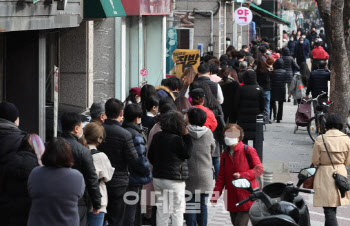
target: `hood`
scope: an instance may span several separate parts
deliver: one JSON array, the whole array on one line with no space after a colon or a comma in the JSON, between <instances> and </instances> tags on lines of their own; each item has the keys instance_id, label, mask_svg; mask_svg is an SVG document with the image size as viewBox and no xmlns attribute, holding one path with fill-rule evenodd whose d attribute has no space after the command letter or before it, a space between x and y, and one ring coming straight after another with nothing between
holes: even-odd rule
<instances>
[{"instance_id":1,"label":"hood","mask_svg":"<svg viewBox=\"0 0 350 226\"><path fill-rule=\"evenodd\" d=\"M283 69L284 67L284 61L281 59L277 59L274 63L273 65L274 69Z\"/></svg>"},{"instance_id":2,"label":"hood","mask_svg":"<svg viewBox=\"0 0 350 226\"><path fill-rule=\"evenodd\" d=\"M244 85L256 85L257 83L256 72L252 70L247 70L243 75L243 79Z\"/></svg>"},{"instance_id":3,"label":"hood","mask_svg":"<svg viewBox=\"0 0 350 226\"><path fill-rule=\"evenodd\" d=\"M13 131L18 132L22 131L17 127L17 125L12 122L9 121L5 119L0 118L0 132L3 131Z\"/></svg>"},{"instance_id":4,"label":"hood","mask_svg":"<svg viewBox=\"0 0 350 226\"><path fill-rule=\"evenodd\" d=\"M290 51L288 47L285 47L285 49L284 47L282 51L283 55L284 56L290 56Z\"/></svg>"},{"instance_id":5,"label":"hood","mask_svg":"<svg viewBox=\"0 0 350 226\"><path fill-rule=\"evenodd\" d=\"M209 130L208 128L204 126L200 127L201 126L188 125L187 127L189 131L190 136L194 139L198 140L199 139Z\"/></svg>"},{"instance_id":6,"label":"hood","mask_svg":"<svg viewBox=\"0 0 350 226\"><path fill-rule=\"evenodd\" d=\"M175 101L176 98L175 97L171 90L168 87L164 86L158 86L154 89L156 89L157 94L159 98L160 99L168 96L172 98Z\"/></svg>"}]
</instances>

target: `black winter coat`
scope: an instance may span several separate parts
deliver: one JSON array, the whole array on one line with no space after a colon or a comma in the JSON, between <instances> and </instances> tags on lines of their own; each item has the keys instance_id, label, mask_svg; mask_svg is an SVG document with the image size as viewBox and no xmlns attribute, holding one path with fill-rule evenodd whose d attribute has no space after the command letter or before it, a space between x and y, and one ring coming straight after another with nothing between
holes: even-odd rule
<instances>
[{"instance_id":1,"label":"black winter coat","mask_svg":"<svg viewBox=\"0 0 350 226\"><path fill-rule=\"evenodd\" d=\"M288 46L287 46L290 51L290 55L293 56L295 55L295 50L297 42L298 41L289 41L288 44Z\"/></svg>"},{"instance_id":2,"label":"black winter coat","mask_svg":"<svg viewBox=\"0 0 350 226\"><path fill-rule=\"evenodd\" d=\"M187 161L191 156L192 150L192 140L190 135L188 134L182 137L178 135L164 131L160 131L154 135L148 152L148 158L153 166L153 177L155 178L173 180L185 180L189 177Z\"/></svg>"},{"instance_id":3,"label":"black winter coat","mask_svg":"<svg viewBox=\"0 0 350 226\"><path fill-rule=\"evenodd\" d=\"M238 117L237 124L243 128L244 132L244 139L250 140L255 139L256 135L256 117L258 114L262 114L265 108L265 103L263 89L257 84L256 79L256 75L254 71L250 71L244 75L244 85L239 87L238 96L237 94L238 102L237 100L238 106L237 105L238 113Z\"/></svg>"},{"instance_id":4,"label":"black winter coat","mask_svg":"<svg viewBox=\"0 0 350 226\"><path fill-rule=\"evenodd\" d=\"M128 186L129 182L129 172L128 167L132 167L137 172L143 175L145 171L145 167L138 167L137 163L138 159L138 155L134 146L132 134L128 131L121 127L121 123L115 120L106 119L103 125L105 129L106 134L106 138L99 147L100 151L105 153L109 159L112 165L115 169L113 177L110 181L106 183L107 187L119 187Z\"/></svg>"},{"instance_id":5,"label":"black winter coat","mask_svg":"<svg viewBox=\"0 0 350 226\"><path fill-rule=\"evenodd\" d=\"M15 124L7 120L0 118L0 146L1 144L0 153L0 192L1 194L3 182L2 181L4 177L4 172L6 164L12 159L19 147L25 135L25 132L21 131Z\"/></svg>"},{"instance_id":6,"label":"black winter coat","mask_svg":"<svg viewBox=\"0 0 350 226\"><path fill-rule=\"evenodd\" d=\"M204 83L206 83L209 87L211 91L215 98L217 98L218 92L218 84L210 80L210 78L206 76L201 76L203 77L198 77L196 80L196 81Z\"/></svg>"},{"instance_id":7,"label":"black winter coat","mask_svg":"<svg viewBox=\"0 0 350 226\"><path fill-rule=\"evenodd\" d=\"M330 79L330 72L328 72L322 69L321 69L311 72L310 77L308 81L308 85L306 93L307 96L311 92L313 98L315 98L324 91L324 92L328 93L328 82Z\"/></svg>"},{"instance_id":8,"label":"black winter coat","mask_svg":"<svg viewBox=\"0 0 350 226\"><path fill-rule=\"evenodd\" d=\"M137 167L142 168L143 168L142 174L136 171L132 168L129 169L130 173L129 178L129 185L136 186L141 186L150 183L152 179L152 175L149 162L148 161L146 157L146 144L145 139L142 133L142 129L135 124L133 123L128 122L124 122L123 124L123 128L124 128L132 134L133 141L135 149L136 150L138 155L138 159L136 165Z\"/></svg>"},{"instance_id":9,"label":"black winter coat","mask_svg":"<svg viewBox=\"0 0 350 226\"><path fill-rule=\"evenodd\" d=\"M287 71L283 69L283 65L284 63L282 59L277 59L274 64L274 70L271 76L271 101L285 101L286 95L286 84L288 77Z\"/></svg>"},{"instance_id":10,"label":"black winter coat","mask_svg":"<svg viewBox=\"0 0 350 226\"><path fill-rule=\"evenodd\" d=\"M256 75L257 77L257 81L259 85L259 86L263 88L263 91L270 91L271 89L270 81L271 73L270 71L263 73L258 73L257 71Z\"/></svg>"},{"instance_id":11,"label":"black winter coat","mask_svg":"<svg viewBox=\"0 0 350 226\"><path fill-rule=\"evenodd\" d=\"M286 70L288 77L286 81L286 83L291 83L293 78L295 70L296 71L300 71L300 69L298 65L295 61L293 57L291 56L290 51L288 48L283 48L283 55L282 59L284 63L284 67L282 67Z\"/></svg>"},{"instance_id":12,"label":"black winter coat","mask_svg":"<svg viewBox=\"0 0 350 226\"><path fill-rule=\"evenodd\" d=\"M229 119L229 123L235 123L237 119L237 111L235 107L237 105L235 95L236 97L239 87L239 86L238 82L234 81L234 80L230 78L225 81L226 82L223 81L219 83L223 92L224 100L223 104L222 105L221 104L224 115L224 121L227 122L228 117Z\"/></svg>"},{"instance_id":13,"label":"black winter coat","mask_svg":"<svg viewBox=\"0 0 350 226\"><path fill-rule=\"evenodd\" d=\"M83 205L89 206L89 202L90 200L94 209L101 209L101 195L99 187L99 183L98 178L91 153L92 152L78 142L78 137L71 133L63 132L62 136L70 145L72 152L74 160L74 164L72 168L77 170L81 172L84 178L86 186L85 192L83 197L79 201L79 205Z\"/></svg>"},{"instance_id":14,"label":"black winter coat","mask_svg":"<svg viewBox=\"0 0 350 226\"><path fill-rule=\"evenodd\" d=\"M5 177L3 186L4 190L0 197L0 209L1 213L0 216L4 216L1 221L2 225L21 226L26 226L29 215L31 204L31 200L28 193L27 187L28 177L31 172L35 167L39 166L38 161L36 154L28 151L18 151L14 156L14 160L7 164Z\"/></svg>"}]
</instances>

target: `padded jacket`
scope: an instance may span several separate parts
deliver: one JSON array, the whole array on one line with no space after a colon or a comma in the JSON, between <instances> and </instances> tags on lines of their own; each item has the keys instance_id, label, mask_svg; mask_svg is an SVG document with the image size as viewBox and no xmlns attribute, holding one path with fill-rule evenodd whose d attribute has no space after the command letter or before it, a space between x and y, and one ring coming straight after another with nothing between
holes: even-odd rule
<instances>
[{"instance_id":1,"label":"padded jacket","mask_svg":"<svg viewBox=\"0 0 350 226\"><path fill-rule=\"evenodd\" d=\"M0 192L1 194L3 182L1 181L4 179L5 167L11 158L12 160L15 155L25 135L25 132L21 131L15 124L7 120L0 118L0 142L1 146L0 151Z\"/></svg>"},{"instance_id":2,"label":"padded jacket","mask_svg":"<svg viewBox=\"0 0 350 226\"><path fill-rule=\"evenodd\" d=\"M155 178L171 180L185 180L189 178L189 175L187 161L191 156L192 150L192 140L189 134L185 135L182 137L176 134L165 131L161 131L154 135L148 152L148 158L153 166L153 177Z\"/></svg>"},{"instance_id":3,"label":"padded jacket","mask_svg":"<svg viewBox=\"0 0 350 226\"><path fill-rule=\"evenodd\" d=\"M129 182L129 167L142 175L144 175L148 168L138 165L137 164L138 158L138 154L135 149L133 141L133 137L131 133L125 129L121 127L121 123L115 120L106 119L103 125L105 129L106 133L106 138L99 147L99 150L105 153L109 159L112 165L115 169L114 174L112 180L106 183L107 187L121 187L128 186Z\"/></svg>"},{"instance_id":4,"label":"padded jacket","mask_svg":"<svg viewBox=\"0 0 350 226\"><path fill-rule=\"evenodd\" d=\"M94 209L101 209L101 198L102 196L100 192L98 178L91 153L92 152L78 142L78 137L72 133L64 132L63 131L62 136L69 144L71 148L74 160L74 164L72 168L77 170L81 172L84 178L86 186L85 191L83 197L79 201L79 205L84 205L88 206L90 200Z\"/></svg>"},{"instance_id":5,"label":"padded jacket","mask_svg":"<svg viewBox=\"0 0 350 226\"><path fill-rule=\"evenodd\" d=\"M288 76L286 82L287 83L291 83L293 78L294 72L296 71L300 71L300 69L298 65L295 61L293 57L291 56L290 51L288 48L283 48L283 57L282 57L284 64L284 68L286 71Z\"/></svg>"},{"instance_id":6,"label":"padded jacket","mask_svg":"<svg viewBox=\"0 0 350 226\"><path fill-rule=\"evenodd\" d=\"M328 82L330 79L330 72L328 72L322 69L321 69L311 72L310 77L308 81L308 85L306 93L307 97L311 91L311 93L313 98L315 98L324 91L324 92L328 93Z\"/></svg>"},{"instance_id":7,"label":"padded jacket","mask_svg":"<svg viewBox=\"0 0 350 226\"><path fill-rule=\"evenodd\" d=\"M271 76L271 101L284 101L286 96L286 83L289 76L285 70L283 68L284 63L282 59L278 59L278 61L277 59L273 65L274 69L274 70Z\"/></svg>"},{"instance_id":8,"label":"padded jacket","mask_svg":"<svg viewBox=\"0 0 350 226\"><path fill-rule=\"evenodd\" d=\"M262 114L265 108L265 103L263 89L257 84L256 79L256 75L254 71L248 71L244 77L244 85L239 87L238 95L235 97L238 98L237 105L238 115L237 124L243 128L244 132L244 138L250 140L255 139L256 133L256 115Z\"/></svg>"},{"instance_id":9,"label":"padded jacket","mask_svg":"<svg viewBox=\"0 0 350 226\"><path fill-rule=\"evenodd\" d=\"M142 134L142 129L137 125L133 123L128 122L124 122L123 124L123 128L124 128L132 134L132 138L133 140L134 146L138 155L138 157L136 165L140 167L146 169L142 173L142 174L138 172L132 168L129 169L130 173L129 178L129 185L136 186L141 186L150 183L152 179L152 175L149 162L148 161L146 157L146 143L144 138Z\"/></svg>"}]
</instances>

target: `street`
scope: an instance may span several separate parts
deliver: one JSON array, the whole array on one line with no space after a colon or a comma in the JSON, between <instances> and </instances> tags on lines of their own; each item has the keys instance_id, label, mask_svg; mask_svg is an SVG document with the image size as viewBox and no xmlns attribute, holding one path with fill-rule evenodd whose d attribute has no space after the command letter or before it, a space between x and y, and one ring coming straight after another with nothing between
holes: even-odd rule
<instances>
[{"instance_id":1,"label":"street","mask_svg":"<svg viewBox=\"0 0 350 226\"><path fill-rule=\"evenodd\" d=\"M266 131L265 133L263 162L265 171L273 172L273 182L284 182L293 181L295 185L297 182L297 172L301 169L310 166L313 144L305 128L299 128L295 135L293 132L295 125L294 119L297 106L292 103L285 102L283 120L279 124L274 122L270 125L267 125ZM209 203L208 207L209 221L209 226L215 226L232 225L228 212L224 208L222 198L217 207L212 207ZM320 226L324 225L324 218L323 209L320 207L313 207L313 196L310 194L301 194L304 198L309 208L311 223L312 226ZM338 208L337 216L339 226L346 226L350 224L349 210L349 206L342 206Z\"/></svg>"}]
</instances>

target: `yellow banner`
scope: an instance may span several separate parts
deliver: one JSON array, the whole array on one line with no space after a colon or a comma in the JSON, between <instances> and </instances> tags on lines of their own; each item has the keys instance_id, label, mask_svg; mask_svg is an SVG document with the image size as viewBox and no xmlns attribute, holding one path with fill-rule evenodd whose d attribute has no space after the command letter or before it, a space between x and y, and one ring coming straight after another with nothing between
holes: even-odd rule
<instances>
[{"instance_id":1,"label":"yellow banner","mask_svg":"<svg viewBox=\"0 0 350 226\"><path fill-rule=\"evenodd\" d=\"M175 63L175 71L177 76L180 77L183 73L186 67L192 66L197 73L197 69L200 64L200 50L184 49L176 49L173 53L173 60Z\"/></svg>"}]
</instances>

